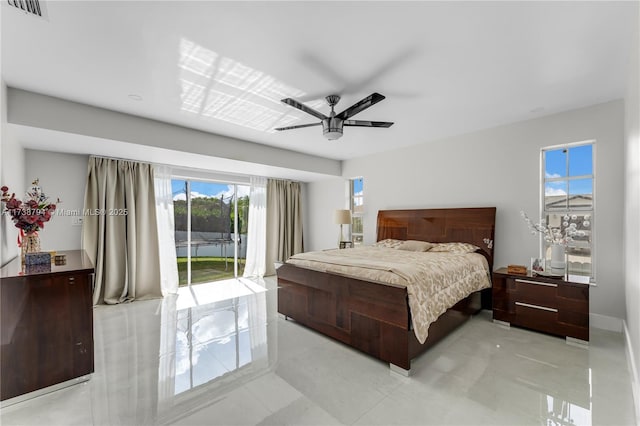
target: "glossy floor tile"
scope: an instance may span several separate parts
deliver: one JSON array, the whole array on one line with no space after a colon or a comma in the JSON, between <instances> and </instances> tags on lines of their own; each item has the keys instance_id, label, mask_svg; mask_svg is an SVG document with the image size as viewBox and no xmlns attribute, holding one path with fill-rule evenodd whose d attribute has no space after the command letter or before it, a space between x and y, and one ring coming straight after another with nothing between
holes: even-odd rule
<instances>
[{"instance_id":1,"label":"glossy floor tile","mask_svg":"<svg viewBox=\"0 0 640 426\"><path fill-rule=\"evenodd\" d=\"M521 329L493 324L490 312L482 312L412 363L413 376L406 378L390 372L388 365L278 316L275 279L261 281L235 280L183 288L178 296L115 306L95 307L95 372L88 382L0 409L1 425L135 425L158 424L202 425L551 425L635 425L634 409L622 335L592 328L589 347L568 346L563 339Z\"/></svg>"}]
</instances>

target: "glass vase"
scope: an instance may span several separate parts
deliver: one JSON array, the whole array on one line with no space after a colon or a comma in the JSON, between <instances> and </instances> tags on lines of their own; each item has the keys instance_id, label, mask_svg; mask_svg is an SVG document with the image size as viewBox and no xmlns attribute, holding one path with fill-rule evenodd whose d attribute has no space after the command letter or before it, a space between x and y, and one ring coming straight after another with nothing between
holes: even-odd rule
<instances>
[{"instance_id":1,"label":"glass vase","mask_svg":"<svg viewBox=\"0 0 640 426\"><path fill-rule=\"evenodd\" d=\"M565 269L566 265L565 256L565 247L560 244L552 244L551 249L551 258L550 267L553 269Z\"/></svg>"},{"instance_id":2,"label":"glass vase","mask_svg":"<svg viewBox=\"0 0 640 426\"><path fill-rule=\"evenodd\" d=\"M40 239L37 233L30 233L32 234L27 234L22 238L21 245L21 255L22 263L26 262L25 261L25 257L27 253L35 253L40 252Z\"/></svg>"}]
</instances>

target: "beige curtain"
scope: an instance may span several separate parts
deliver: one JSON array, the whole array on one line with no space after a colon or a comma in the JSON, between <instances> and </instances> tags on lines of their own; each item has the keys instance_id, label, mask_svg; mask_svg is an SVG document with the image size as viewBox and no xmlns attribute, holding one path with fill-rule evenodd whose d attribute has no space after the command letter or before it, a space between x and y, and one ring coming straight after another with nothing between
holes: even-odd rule
<instances>
[{"instance_id":1,"label":"beige curtain","mask_svg":"<svg viewBox=\"0 0 640 426\"><path fill-rule=\"evenodd\" d=\"M265 275L271 275L275 274L274 262L278 261L282 262L286 260L292 255L303 251L302 207L301 200L301 185L297 182L269 179L267 183L267 237L266 270Z\"/></svg>"},{"instance_id":2,"label":"beige curtain","mask_svg":"<svg viewBox=\"0 0 640 426\"><path fill-rule=\"evenodd\" d=\"M161 288L159 251L154 190L154 177L152 165L130 161L91 157L89 161L87 183L85 195L85 216L82 235L83 247L95 265L95 280L93 303L115 304L138 299L148 299L162 297Z\"/></svg>"}]
</instances>

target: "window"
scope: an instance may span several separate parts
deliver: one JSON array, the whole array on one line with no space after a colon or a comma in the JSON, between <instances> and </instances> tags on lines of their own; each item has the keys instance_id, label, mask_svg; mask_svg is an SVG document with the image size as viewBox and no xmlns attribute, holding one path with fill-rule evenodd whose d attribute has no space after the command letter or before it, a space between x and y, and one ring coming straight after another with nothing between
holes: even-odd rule
<instances>
[{"instance_id":1,"label":"window","mask_svg":"<svg viewBox=\"0 0 640 426\"><path fill-rule=\"evenodd\" d=\"M352 221L351 226L352 240L355 245L361 245L363 242L363 215L364 211L363 196L363 177L350 179L350 206Z\"/></svg>"},{"instance_id":2,"label":"window","mask_svg":"<svg viewBox=\"0 0 640 426\"><path fill-rule=\"evenodd\" d=\"M594 277L593 257L594 201L594 143L583 143L542 149L544 173L543 186L543 203L542 216L548 227L559 229L562 236L569 236L566 248L568 273L578 275L584 275ZM543 252L548 260L551 256L551 244L543 241Z\"/></svg>"},{"instance_id":3,"label":"window","mask_svg":"<svg viewBox=\"0 0 640 426\"><path fill-rule=\"evenodd\" d=\"M242 276L246 254L246 238L248 222L249 186L230 183L222 183L184 179L172 179L174 207L175 234L179 279L179 285L186 285L208 282Z\"/></svg>"}]
</instances>

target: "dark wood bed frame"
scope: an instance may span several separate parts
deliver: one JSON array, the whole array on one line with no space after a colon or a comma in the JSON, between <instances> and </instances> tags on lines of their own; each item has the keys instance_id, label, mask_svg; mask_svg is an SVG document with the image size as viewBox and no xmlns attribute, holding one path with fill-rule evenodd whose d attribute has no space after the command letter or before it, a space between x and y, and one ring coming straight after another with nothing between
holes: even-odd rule
<instances>
[{"instance_id":1,"label":"dark wood bed frame","mask_svg":"<svg viewBox=\"0 0 640 426\"><path fill-rule=\"evenodd\" d=\"M411 327L411 320L406 289L333 274L306 269L285 263L277 269L278 283L278 312L308 327L389 363L392 370L408 375L411 367L411 360L439 341L481 309L481 294L477 292L462 300L439 317L429 328L429 336L424 344L419 343ZM393 210L379 211L377 219L377 241L387 238L436 242L468 242L480 247L491 269L493 265L493 246L496 208L423 209L417 210Z\"/></svg>"}]
</instances>

